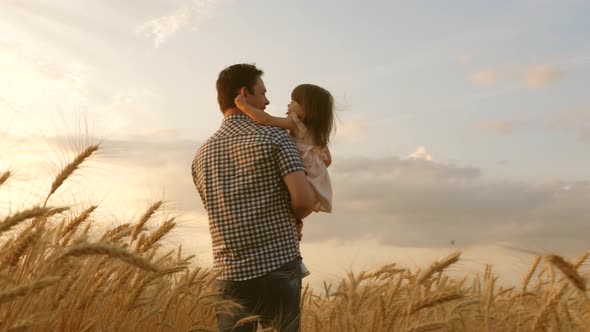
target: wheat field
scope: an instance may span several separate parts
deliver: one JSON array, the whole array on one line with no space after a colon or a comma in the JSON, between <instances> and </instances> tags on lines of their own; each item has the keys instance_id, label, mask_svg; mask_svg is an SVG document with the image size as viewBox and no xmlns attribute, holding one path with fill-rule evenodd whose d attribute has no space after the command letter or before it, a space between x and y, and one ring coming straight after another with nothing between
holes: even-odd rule
<instances>
[{"instance_id":1,"label":"wheat field","mask_svg":"<svg viewBox=\"0 0 590 332\"><path fill-rule=\"evenodd\" d=\"M57 173L48 192L38 204L0 216L0 331L216 331L215 307L231 310L238 304L219 300L212 285L215 275L209 269L197 266L193 262L194 256L184 254L181 247L169 248L160 241L176 226L175 218L158 218L163 202L155 202L136 220L96 233L101 216L96 214L97 205L52 205L52 197L59 194L59 188L100 149L99 145L88 145ZM590 331L590 303L588 299L586 277L581 271L590 253L585 253L572 263L559 255L531 256L531 265L518 287L503 288L497 284L498 278L489 264L476 278L450 277L447 272L449 267L461 260L461 252L456 252L420 270L413 271L393 263L358 274L351 273L335 283L324 283L324 290L313 290L305 286L302 297L302 331ZM10 183L15 170L0 170L0 191Z\"/></svg>"}]
</instances>

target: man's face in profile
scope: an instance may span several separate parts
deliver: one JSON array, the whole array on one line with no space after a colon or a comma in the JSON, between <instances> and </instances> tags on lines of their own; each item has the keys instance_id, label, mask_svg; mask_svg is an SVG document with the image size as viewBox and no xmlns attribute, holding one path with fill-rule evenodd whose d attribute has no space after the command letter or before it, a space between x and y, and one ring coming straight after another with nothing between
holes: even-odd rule
<instances>
[{"instance_id":1,"label":"man's face in profile","mask_svg":"<svg viewBox=\"0 0 590 332\"><path fill-rule=\"evenodd\" d=\"M253 88L255 94L247 93L246 99L249 104L254 107L261 110L265 110L267 104L269 104L269 100L266 97L266 89L263 81L259 76L256 83Z\"/></svg>"}]
</instances>

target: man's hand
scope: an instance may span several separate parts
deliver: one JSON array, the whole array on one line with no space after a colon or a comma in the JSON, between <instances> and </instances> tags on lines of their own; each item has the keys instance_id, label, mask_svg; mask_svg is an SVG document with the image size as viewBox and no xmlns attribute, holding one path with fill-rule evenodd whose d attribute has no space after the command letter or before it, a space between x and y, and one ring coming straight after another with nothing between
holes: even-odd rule
<instances>
[{"instance_id":1,"label":"man's hand","mask_svg":"<svg viewBox=\"0 0 590 332\"><path fill-rule=\"evenodd\" d=\"M299 242L300 241L302 240L302 237L303 221L299 219L296 222L297 230L297 234Z\"/></svg>"}]
</instances>

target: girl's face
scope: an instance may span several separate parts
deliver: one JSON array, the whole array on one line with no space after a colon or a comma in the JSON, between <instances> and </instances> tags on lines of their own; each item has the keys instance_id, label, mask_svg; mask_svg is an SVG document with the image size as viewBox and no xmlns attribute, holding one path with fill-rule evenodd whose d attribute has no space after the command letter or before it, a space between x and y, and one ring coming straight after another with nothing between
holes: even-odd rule
<instances>
[{"instance_id":1,"label":"girl's face","mask_svg":"<svg viewBox=\"0 0 590 332\"><path fill-rule=\"evenodd\" d=\"M299 119L303 120L305 116L305 112L304 110L298 102L294 100L292 100L288 105L288 109L287 114L294 113L296 114Z\"/></svg>"}]
</instances>

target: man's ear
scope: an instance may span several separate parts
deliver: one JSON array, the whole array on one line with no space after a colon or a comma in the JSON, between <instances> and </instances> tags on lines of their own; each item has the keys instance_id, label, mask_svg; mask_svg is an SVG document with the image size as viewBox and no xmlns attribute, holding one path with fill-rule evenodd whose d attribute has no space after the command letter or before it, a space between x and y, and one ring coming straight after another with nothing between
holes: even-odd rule
<instances>
[{"instance_id":1,"label":"man's ear","mask_svg":"<svg viewBox=\"0 0 590 332\"><path fill-rule=\"evenodd\" d=\"M244 86L240 88L238 92L239 95L243 95L245 97L249 96L248 95L248 91L247 87Z\"/></svg>"}]
</instances>

